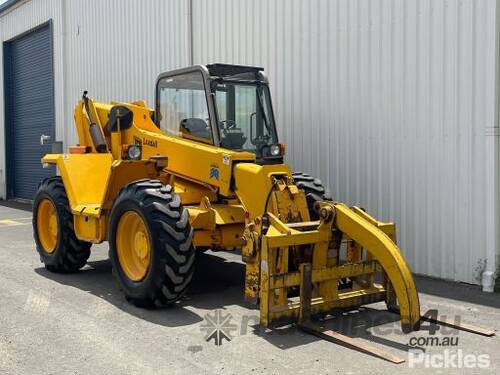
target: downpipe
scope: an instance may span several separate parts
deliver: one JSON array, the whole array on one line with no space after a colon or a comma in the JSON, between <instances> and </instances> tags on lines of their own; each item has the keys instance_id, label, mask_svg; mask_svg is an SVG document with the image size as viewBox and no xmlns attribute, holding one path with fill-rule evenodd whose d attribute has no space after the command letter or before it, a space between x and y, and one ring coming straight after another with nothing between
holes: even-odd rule
<instances>
[{"instance_id":1,"label":"downpipe","mask_svg":"<svg viewBox=\"0 0 500 375\"><path fill-rule=\"evenodd\" d=\"M499 239L500 231L499 227L500 223L500 212L499 191L500 187L499 180L499 148L498 146L500 133L499 128L495 127L487 128L485 133L486 141L486 174L486 216L486 261L485 268L481 275L481 283L483 292L487 292L491 293L495 291L495 285L496 279L499 275L497 272L500 266L500 254Z\"/></svg>"},{"instance_id":2,"label":"downpipe","mask_svg":"<svg viewBox=\"0 0 500 375\"><path fill-rule=\"evenodd\" d=\"M500 82L500 59L498 58L500 51L500 5L498 1L496 3L495 26L495 80L494 85L495 95L494 122L491 127L487 126L485 130L486 146L486 202L486 266L481 276L482 291L491 293L495 291L495 282L500 285L500 226L500 201L499 197L500 193L500 180L499 176L500 158L499 140L500 134L500 90L499 86Z\"/></svg>"},{"instance_id":3,"label":"downpipe","mask_svg":"<svg viewBox=\"0 0 500 375\"><path fill-rule=\"evenodd\" d=\"M482 288L483 292L487 292L491 293L495 291L496 276L496 272L490 271L484 271L482 274Z\"/></svg>"}]
</instances>

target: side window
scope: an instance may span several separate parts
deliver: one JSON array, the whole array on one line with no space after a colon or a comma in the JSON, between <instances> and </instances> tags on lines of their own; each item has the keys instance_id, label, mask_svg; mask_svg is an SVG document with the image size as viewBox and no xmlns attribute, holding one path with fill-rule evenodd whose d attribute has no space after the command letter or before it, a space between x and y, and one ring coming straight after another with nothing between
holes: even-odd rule
<instances>
[{"instance_id":1,"label":"side window","mask_svg":"<svg viewBox=\"0 0 500 375\"><path fill-rule=\"evenodd\" d=\"M158 85L159 111L159 126L161 130L171 135L184 137L205 142L212 142L212 134L209 119L208 108L206 98L203 78L201 72L194 72L185 74L161 79Z\"/></svg>"}]
</instances>

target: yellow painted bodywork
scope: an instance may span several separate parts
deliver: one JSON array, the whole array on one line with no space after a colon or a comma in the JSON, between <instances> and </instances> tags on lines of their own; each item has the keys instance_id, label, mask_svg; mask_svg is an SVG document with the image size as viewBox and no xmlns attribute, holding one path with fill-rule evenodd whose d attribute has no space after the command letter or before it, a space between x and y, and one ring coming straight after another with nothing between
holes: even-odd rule
<instances>
[{"instance_id":1,"label":"yellow painted bodywork","mask_svg":"<svg viewBox=\"0 0 500 375\"><path fill-rule=\"evenodd\" d=\"M420 316L418 297L411 273L397 245L394 223L381 223L356 207L351 208L336 202L320 203L321 220L311 223L305 193L294 184L290 168L286 165L259 165L255 163L255 155L247 152L238 152L184 138L164 134L151 120L153 111L142 102L104 104L91 102L90 108L106 139L110 152L97 154L88 131L89 120L81 101L75 109L75 120L80 146L87 146L92 152L84 154L45 155L43 163L57 165L65 186L74 218L75 231L78 238L96 243L106 240L107 227L112 203L123 187L142 178L157 179L172 186L189 212L189 219L194 231L194 243L196 247L220 250L240 249L246 266L245 299L261 305L261 324L268 326L282 319L304 317L307 312L326 313L334 308L354 306L384 300L390 308L399 306L404 331L417 328ZM126 243L137 243L141 253L124 255L131 280L140 280L149 266L147 241L140 223L131 216L122 229L122 249L127 249ZM133 113L132 127L112 135L105 127L110 109L117 104L128 107ZM122 160L123 146L140 145L142 150L141 161ZM312 285L304 285L303 271L310 264ZM350 278L353 286L347 290L339 288L339 279ZM381 285L374 282L377 272L384 277ZM312 288L309 300L305 299L305 287ZM292 293L300 288L302 299ZM345 251L345 260L341 261L339 254ZM135 229L127 235L126 227Z\"/></svg>"},{"instance_id":2,"label":"yellow painted bodywork","mask_svg":"<svg viewBox=\"0 0 500 375\"><path fill-rule=\"evenodd\" d=\"M368 303L387 300L389 291L394 290L399 304L403 331L408 332L418 327L420 316L419 299L411 273L397 246L389 237L394 231L394 225L378 222L357 208L352 209L341 203L325 202L323 206L331 211L330 218L320 221L314 229L302 231L291 228L272 215L269 229L262 239L261 260L261 324L268 325L279 318L298 318L300 314L300 304L287 296L287 288L299 286L301 278L298 270L290 272L287 268L280 267L279 260L285 250L295 246L312 245L312 282L314 286L311 307L312 313L326 312L336 307L346 307L359 306L361 301ZM332 231L338 230L361 247L368 251L371 257L366 260L359 259L339 265L327 251L333 238ZM337 287L339 279L348 277L353 278L367 275L371 276L377 272L383 272L388 278L383 285L378 285L371 281L367 283L358 282L356 287L347 292L339 291Z\"/></svg>"},{"instance_id":3,"label":"yellow painted bodywork","mask_svg":"<svg viewBox=\"0 0 500 375\"><path fill-rule=\"evenodd\" d=\"M217 190L220 195L227 196L233 195L230 187L233 163L237 161L255 161L255 155L247 152L238 152L183 138L169 135L158 129L151 119L152 109L143 106L126 103L117 103L107 104L95 103L94 107L105 134L109 140L107 144L111 144L110 134L103 125L107 122L107 116L113 105L123 105L127 107L133 112L134 120L132 127L121 132L121 144L142 144L142 159L148 159L152 156L160 154L168 157L168 163L165 171L173 175L183 177L189 180L194 180L198 183L208 184ZM79 135L80 145L93 147L88 131L88 122L83 110L83 104L79 103L75 110L75 119ZM213 167L219 169L218 178L211 177L210 172Z\"/></svg>"},{"instance_id":4,"label":"yellow painted bodywork","mask_svg":"<svg viewBox=\"0 0 500 375\"><path fill-rule=\"evenodd\" d=\"M42 162L47 163L56 164L65 184L65 188L73 213L89 216L98 217L101 215L102 204L107 190L107 186L111 170L113 159L111 154L101 154L93 153L91 154L50 154L43 157Z\"/></svg>"},{"instance_id":5,"label":"yellow painted bodywork","mask_svg":"<svg viewBox=\"0 0 500 375\"><path fill-rule=\"evenodd\" d=\"M56 164L64 183L71 209L74 215L74 221L75 233L79 239L96 243L106 240L107 224L107 215L114 199L122 188L130 182L145 178L160 178L151 161L113 160L112 155L108 153L91 153L87 154L48 154L41 159L43 163Z\"/></svg>"},{"instance_id":6,"label":"yellow painted bodywork","mask_svg":"<svg viewBox=\"0 0 500 375\"><path fill-rule=\"evenodd\" d=\"M250 219L253 219L264 214L264 210L266 202L266 198L272 185L271 176L291 176L291 171L287 165L265 165L263 166L252 163L239 163L234 167L235 189L235 193L248 211Z\"/></svg>"},{"instance_id":7,"label":"yellow painted bodywork","mask_svg":"<svg viewBox=\"0 0 500 375\"><path fill-rule=\"evenodd\" d=\"M385 225L386 231L383 230L384 225L368 215L358 208L352 210L343 204L335 204L335 227L344 233L348 234L350 238L362 247L367 249L370 253L380 264L385 272L393 287L395 292L401 313L401 320L405 330L407 331L417 325L420 319L420 311L418 295L411 272L405 260L396 244L390 236L395 236L395 229L394 225Z\"/></svg>"}]
</instances>

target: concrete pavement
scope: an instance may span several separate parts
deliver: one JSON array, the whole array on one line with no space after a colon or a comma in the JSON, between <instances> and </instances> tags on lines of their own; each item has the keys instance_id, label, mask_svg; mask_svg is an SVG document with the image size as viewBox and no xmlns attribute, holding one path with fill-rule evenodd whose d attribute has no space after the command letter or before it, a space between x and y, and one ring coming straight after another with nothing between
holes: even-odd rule
<instances>
[{"instance_id":1,"label":"concrete pavement","mask_svg":"<svg viewBox=\"0 0 500 375\"><path fill-rule=\"evenodd\" d=\"M493 374L500 373L500 337L488 338L463 332L439 331L434 335L429 335L428 327L417 333L409 335L400 334L395 316L384 311L382 303L332 320L326 323L349 335L360 337L372 345L407 359L407 363L395 365L316 338L291 327L271 331L260 328L257 322L258 310L243 301L244 268L237 254L207 253L197 257L197 272L188 295L174 307L157 310L138 309L126 302L112 274L107 256L107 244L95 246L87 266L81 272L66 275L49 273L43 267L35 250L32 237L31 214L24 206L0 203L0 374L242 374L271 373L336 374L385 374L396 371L400 374L476 373ZM458 315L463 322L500 330L500 294L483 294L478 287L421 278L417 278L423 310L434 308L451 317ZM435 363L445 363L436 356L461 352L476 359L481 355L488 356L490 365L485 369L473 368L425 368L425 357L413 357L413 369L408 361L411 338L415 344L420 337L431 366L433 354ZM214 319L229 319L225 329L231 340L222 340L219 346L204 339L211 325L205 320L207 313ZM457 345L450 347L442 345L444 337L458 337ZM439 337L440 347L426 340L431 336Z\"/></svg>"}]
</instances>

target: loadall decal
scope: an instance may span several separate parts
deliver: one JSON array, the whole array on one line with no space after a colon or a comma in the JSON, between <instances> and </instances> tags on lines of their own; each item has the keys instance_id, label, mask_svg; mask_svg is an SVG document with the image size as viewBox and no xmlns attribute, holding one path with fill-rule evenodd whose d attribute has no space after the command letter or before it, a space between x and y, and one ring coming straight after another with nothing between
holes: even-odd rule
<instances>
[{"instance_id":1,"label":"loadall decal","mask_svg":"<svg viewBox=\"0 0 500 375\"><path fill-rule=\"evenodd\" d=\"M154 147L152 148L157 148L158 146L158 142L156 140L152 140L144 138L143 139L143 144L147 146Z\"/></svg>"}]
</instances>

